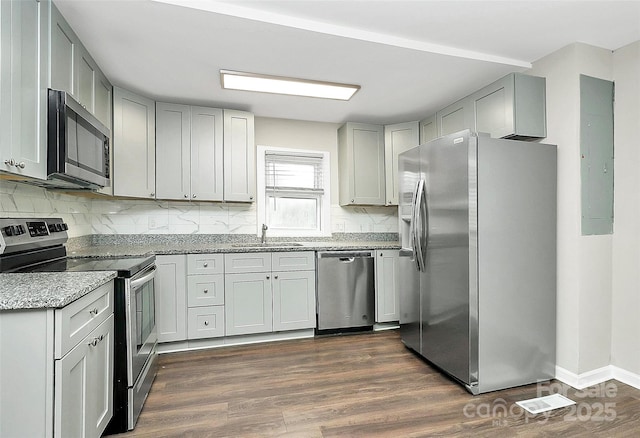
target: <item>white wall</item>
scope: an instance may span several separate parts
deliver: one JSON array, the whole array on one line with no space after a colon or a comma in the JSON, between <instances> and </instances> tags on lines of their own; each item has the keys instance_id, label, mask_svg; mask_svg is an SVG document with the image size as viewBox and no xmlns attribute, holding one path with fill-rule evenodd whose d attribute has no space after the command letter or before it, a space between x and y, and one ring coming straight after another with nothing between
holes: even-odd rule
<instances>
[{"instance_id":1,"label":"white wall","mask_svg":"<svg viewBox=\"0 0 640 438\"><path fill-rule=\"evenodd\" d=\"M615 222L613 244L612 365L640 375L640 189L640 147L638 137L638 129L640 125L640 41L615 51L613 58L613 72L616 90L615 143Z\"/></svg>"},{"instance_id":2,"label":"white wall","mask_svg":"<svg viewBox=\"0 0 640 438\"><path fill-rule=\"evenodd\" d=\"M579 75L583 74L612 81L612 55L610 51L577 43L566 47L535 62L531 74L546 77L548 134L544 142L558 144L558 288L557 365L572 373L579 374L609 365L611 345L612 236L581 236L580 183L580 112Z\"/></svg>"},{"instance_id":3,"label":"white wall","mask_svg":"<svg viewBox=\"0 0 640 438\"><path fill-rule=\"evenodd\" d=\"M199 202L175 202L132 199L116 199L105 197L92 198L59 193L0 179L0 215L9 217L24 216L62 217L72 226L69 234L73 237L90 234L257 234L257 216L255 204ZM260 145L329 151L331 158L331 232L398 232L397 207L339 207L338 198L337 124L265 118L255 118L256 145Z\"/></svg>"}]
</instances>

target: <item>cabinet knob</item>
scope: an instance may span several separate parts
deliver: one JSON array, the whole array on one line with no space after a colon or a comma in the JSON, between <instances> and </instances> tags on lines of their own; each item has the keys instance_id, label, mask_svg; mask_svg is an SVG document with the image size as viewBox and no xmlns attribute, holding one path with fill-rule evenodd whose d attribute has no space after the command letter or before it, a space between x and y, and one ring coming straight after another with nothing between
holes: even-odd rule
<instances>
[{"instance_id":1,"label":"cabinet knob","mask_svg":"<svg viewBox=\"0 0 640 438\"><path fill-rule=\"evenodd\" d=\"M204 325L207 326L209 325L209 322L208 321L204 321Z\"/></svg>"},{"instance_id":2,"label":"cabinet knob","mask_svg":"<svg viewBox=\"0 0 640 438\"><path fill-rule=\"evenodd\" d=\"M193 193L192 198L194 198L195 200L196 196L195 193L194 195Z\"/></svg>"},{"instance_id":3,"label":"cabinet knob","mask_svg":"<svg viewBox=\"0 0 640 438\"><path fill-rule=\"evenodd\" d=\"M275 274L274 279L278 279L278 275L276 275Z\"/></svg>"},{"instance_id":4,"label":"cabinet knob","mask_svg":"<svg viewBox=\"0 0 640 438\"><path fill-rule=\"evenodd\" d=\"M14 164L15 163L13 159L6 159L4 162L5 165L9 166L13 166Z\"/></svg>"},{"instance_id":5,"label":"cabinet knob","mask_svg":"<svg viewBox=\"0 0 640 438\"><path fill-rule=\"evenodd\" d=\"M354 203L356 201L353 199L351 199L351 203Z\"/></svg>"},{"instance_id":6,"label":"cabinet knob","mask_svg":"<svg viewBox=\"0 0 640 438\"><path fill-rule=\"evenodd\" d=\"M96 316L98 313L98 309L96 308L89 310L89 312L92 316Z\"/></svg>"},{"instance_id":7,"label":"cabinet knob","mask_svg":"<svg viewBox=\"0 0 640 438\"><path fill-rule=\"evenodd\" d=\"M187 199L189 197L188 194L184 194L184 198Z\"/></svg>"},{"instance_id":8,"label":"cabinet knob","mask_svg":"<svg viewBox=\"0 0 640 438\"><path fill-rule=\"evenodd\" d=\"M249 199L252 200L255 198L252 196L250 196Z\"/></svg>"},{"instance_id":9,"label":"cabinet knob","mask_svg":"<svg viewBox=\"0 0 640 438\"><path fill-rule=\"evenodd\" d=\"M203 292L205 294L209 293L208 292L208 289L204 289Z\"/></svg>"},{"instance_id":10,"label":"cabinet knob","mask_svg":"<svg viewBox=\"0 0 640 438\"><path fill-rule=\"evenodd\" d=\"M266 278L267 280L270 279L270 276L267 275Z\"/></svg>"},{"instance_id":11,"label":"cabinet knob","mask_svg":"<svg viewBox=\"0 0 640 438\"><path fill-rule=\"evenodd\" d=\"M15 166L21 169L24 169L25 167L25 163L23 162L19 162L21 163L16 163Z\"/></svg>"},{"instance_id":12,"label":"cabinet knob","mask_svg":"<svg viewBox=\"0 0 640 438\"><path fill-rule=\"evenodd\" d=\"M153 191L151 194L150 192L150 197L154 197L155 195L155 194Z\"/></svg>"},{"instance_id":13,"label":"cabinet knob","mask_svg":"<svg viewBox=\"0 0 640 438\"><path fill-rule=\"evenodd\" d=\"M206 267L204 268L208 267L208 262L204 262L203 265L203 267Z\"/></svg>"}]
</instances>

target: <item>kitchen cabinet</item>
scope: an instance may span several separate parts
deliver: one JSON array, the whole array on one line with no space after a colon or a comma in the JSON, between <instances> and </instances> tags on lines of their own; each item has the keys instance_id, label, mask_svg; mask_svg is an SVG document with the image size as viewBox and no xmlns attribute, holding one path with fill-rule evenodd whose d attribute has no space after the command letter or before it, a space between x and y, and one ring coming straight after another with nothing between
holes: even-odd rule
<instances>
[{"instance_id":1,"label":"kitchen cabinet","mask_svg":"<svg viewBox=\"0 0 640 438\"><path fill-rule=\"evenodd\" d=\"M436 113L436 120L438 135L438 137L443 136L466 129L475 130L474 113L474 109L473 102L470 96L469 96L450 105Z\"/></svg>"},{"instance_id":2,"label":"kitchen cabinet","mask_svg":"<svg viewBox=\"0 0 640 438\"><path fill-rule=\"evenodd\" d=\"M113 414L113 286L112 280L61 309L33 309L4 311L0 313L0 385L2 389L0 396L0 436L67 437L71 436L100 437Z\"/></svg>"},{"instance_id":3,"label":"kitchen cabinet","mask_svg":"<svg viewBox=\"0 0 640 438\"><path fill-rule=\"evenodd\" d=\"M187 322L186 259L186 255L158 255L156 259L155 297L156 301L156 324L159 343L165 342L180 341L187 339Z\"/></svg>"},{"instance_id":4,"label":"kitchen cabinet","mask_svg":"<svg viewBox=\"0 0 640 438\"><path fill-rule=\"evenodd\" d=\"M398 205L398 155L403 152L419 145L419 133L420 127L418 121L395 124L384 126L385 142L385 181L386 205Z\"/></svg>"},{"instance_id":5,"label":"kitchen cabinet","mask_svg":"<svg viewBox=\"0 0 640 438\"><path fill-rule=\"evenodd\" d=\"M22 176L46 179L46 134L47 90L49 83L48 67L49 63L49 26L51 5L50 1L24 0L26 1L1 1L0 6L0 97L0 170Z\"/></svg>"},{"instance_id":6,"label":"kitchen cabinet","mask_svg":"<svg viewBox=\"0 0 640 438\"><path fill-rule=\"evenodd\" d=\"M255 198L256 184L255 177L256 173L255 150L254 117L252 113L227 109L223 110L224 124L223 133L224 141L223 151L224 159L224 200L234 202L254 202Z\"/></svg>"},{"instance_id":7,"label":"kitchen cabinet","mask_svg":"<svg viewBox=\"0 0 640 438\"><path fill-rule=\"evenodd\" d=\"M112 86L90 54L56 7L52 4L51 11L50 47L50 58L51 88L65 91L71 95L100 121L111 130Z\"/></svg>"},{"instance_id":8,"label":"kitchen cabinet","mask_svg":"<svg viewBox=\"0 0 640 438\"><path fill-rule=\"evenodd\" d=\"M164 103L156 103L156 173L163 176L156 181L156 198L161 199L217 201L223 201L223 111L219 109Z\"/></svg>"},{"instance_id":9,"label":"kitchen cabinet","mask_svg":"<svg viewBox=\"0 0 640 438\"><path fill-rule=\"evenodd\" d=\"M424 119L419 122L420 138L419 142L422 144L432 140L438 138L438 133L436 120L436 116L434 113L433 115Z\"/></svg>"},{"instance_id":10,"label":"kitchen cabinet","mask_svg":"<svg viewBox=\"0 0 640 438\"><path fill-rule=\"evenodd\" d=\"M394 322L399 321L399 301L398 278L398 264L399 250L377 250L375 260L376 310L376 322L380 323L387 322Z\"/></svg>"},{"instance_id":11,"label":"kitchen cabinet","mask_svg":"<svg viewBox=\"0 0 640 438\"><path fill-rule=\"evenodd\" d=\"M316 302L315 297L315 275L314 252L310 251L298 252L254 253L225 254L225 301L226 335L252 334L276 331L295 330L315 327Z\"/></svg>"},{"instance_id":12,"label":"kitchen cabinet","mask_svg":"<svg viewBox=\"0 0 640 438\"><path fill-rule=\"evenodd\" d=\"M155 102L149 99L114 86L113 97L113 124L114 128L112 141L113 155L112 161L113 191L114 196L119 196L145 198L155 198L155 158Z\"/></svg>"},{"instance_id":13,"label":"kitchen cabinet","mask_svg":"<svg viewBox=\"0 0 640 438\"><path fill-rule=\"evenodd\" d=\"M224 312L225 295L224 288L224 258L222 254L188 254L187 262L187 339L199 339L225 336Z\"/></svg>"},{"instance_id":14,"label":"kitchen cabinet","mask_svg":"<svg viewBox=\"0 0 640 438\"><path fill-rule=\"evenodd\" d=\"M348 122L339 128L338 133L339 192L339 199L340 205L385 205L385 163L384 126Z\"/></svg>"},{"instance_id":15,"label":"kitchen cabinet","mask_svg":"<svg viewBox=\"0 0 640 438\"><path fill-rule=\"evenodd\" d=\"M497 138L526 139L546 137L546 108L545 78L526 75L519 73L512 73L485 87L471 95L474 108L475 123L470 127L481 133L488 133L492 137Z\"/></svg>"}]
</instances>

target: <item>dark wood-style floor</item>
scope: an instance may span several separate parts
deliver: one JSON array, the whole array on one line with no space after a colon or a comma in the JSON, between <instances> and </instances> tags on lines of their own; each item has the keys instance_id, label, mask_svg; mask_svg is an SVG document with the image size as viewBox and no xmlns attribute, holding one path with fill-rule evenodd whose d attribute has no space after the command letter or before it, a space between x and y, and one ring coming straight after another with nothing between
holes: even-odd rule
<instances>
[{"instance_id":1,"label":"dark wood-style floor","mask_svg":"<svg viewBox=\"0 0 640 438\"><path fill-rule=\"evenodd\" d=\"M365 437L482 436L493 437L530 436L597 437L640 436L640 390L615 381L579 392L569 388L566 395L576 401L577 405L553 411L548 415L526 415L514 402L539 396L537 384L474 396L418 358L403 346L396 331L376 333L319 338L161 355L158 374L135 430L121 436L142 437ZM550 382L556 390L563 386L558 382Z\"/></svg>"}]
</instances>

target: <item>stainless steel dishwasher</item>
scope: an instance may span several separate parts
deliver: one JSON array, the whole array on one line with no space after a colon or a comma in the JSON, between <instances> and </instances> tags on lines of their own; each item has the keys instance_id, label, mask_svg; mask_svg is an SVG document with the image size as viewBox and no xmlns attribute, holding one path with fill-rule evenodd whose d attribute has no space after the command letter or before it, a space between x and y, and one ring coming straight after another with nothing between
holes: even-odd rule
<instances>
[{"instance_id":1,"label":"stainless steel dishwasher","mask_svg":"<svg viewBox=\"0 0 640 438\"><path fill-rule=\"evenodd\" d=\"M317 253L317 298L318 320L317 328L318 332L339 331L351 331L370 328L374 325L375 311L374 255L372 251L326 251Z\"/></svg>"}]
</instances>

